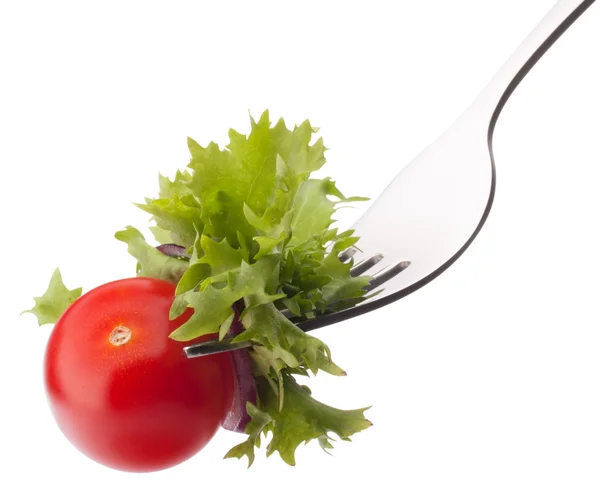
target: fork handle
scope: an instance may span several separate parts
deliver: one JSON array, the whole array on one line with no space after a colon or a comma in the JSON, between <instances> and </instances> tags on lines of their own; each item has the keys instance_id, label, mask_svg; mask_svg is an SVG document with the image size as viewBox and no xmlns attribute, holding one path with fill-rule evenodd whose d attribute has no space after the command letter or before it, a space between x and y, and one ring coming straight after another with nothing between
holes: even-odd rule
<instances>
[{"instance_id":1,"label":"fork handle","mask_svg":"<svg viewBox=\"0 0 600 502\"><path fill-rule=\"evenodd\" d=\"M491 140L497 120L506 102L523 79L547 51L574 22L593 4L596 0L559 0L557 3L519 47L478 97L466 113L469 115L473 113L478 115L485 114L485 118L489 119L490 127L487 137Z\"/></svg>"}]
</instances>

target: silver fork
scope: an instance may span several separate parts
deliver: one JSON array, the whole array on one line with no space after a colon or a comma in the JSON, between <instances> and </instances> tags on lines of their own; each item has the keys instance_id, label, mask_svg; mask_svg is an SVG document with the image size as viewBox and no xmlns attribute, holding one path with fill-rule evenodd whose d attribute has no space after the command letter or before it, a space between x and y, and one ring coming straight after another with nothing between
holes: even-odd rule
<instances>
[{"instance_id":1,"label":"silver fork","mask_svg":"<svg viewBox=\"0 0 600 502\"><path fill-rule=\"evenodd\" d=\"M494 130L501 111L513 92L527 74L547 51L574 22L593 4L596 0L560 0L521 45L474 102L447 131L402 170L360 219L352 227L360 238L360 251L354 248L339 257L344 261L354 258L361 262L352 269L355 276L376 268L369 289L381 288L380 294L345 310L318 315L309 320L291 318L298 326L307 331L340 322L387 305L419 289L447 270L467 249L481 230L491 210L495 191L496 172L492 145ZM188 358L249 347L249 343L205 342L184 348Z\"/></svg>"}]
</instances>

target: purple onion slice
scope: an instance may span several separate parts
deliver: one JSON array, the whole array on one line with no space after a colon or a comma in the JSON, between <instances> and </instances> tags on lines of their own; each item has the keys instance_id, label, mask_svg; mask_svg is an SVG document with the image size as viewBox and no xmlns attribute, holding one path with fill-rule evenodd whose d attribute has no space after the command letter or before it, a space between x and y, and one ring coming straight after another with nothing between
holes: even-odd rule
<instances>
[{"instance_id":1,"label":"purple onion slice","mask_svg":"<svg viewBox=\"0 0 600 502\"><path fill-rule=\"evenodd\" d=\"M232 351L231 355L234 367L234 393L232 405L226 417L222 427L231 431L243 433L251 418L248 414L246 408L246 403L250 402L255 405L257 404L257 394L254 377L252 371L252 362L247 348L240 350Z\"/></svg>"},{"instance_id":2,"label":"purple onion slice","mask_svg":"<svg viewBox=\"0 0 600 502\"><path fill-rule=\"evenodd\" d=\"M178 258L190 258L190 256L186 253L186 249L182 246L174 244L165 244L155 247L164 254L171 257Z\"/></svg>"},{"instance_id":3,"label":"purple onion slice","mask_svg":"<svg viewBox=\"0 0 600 502\"><path fill-rule=\"evenodd\" d=\"M232 359L234 370L234 394L231 408L228 413L222 426L224 428L231 431L243 433L251 418L247 412L246 407L247 402L257 405L257 391L252 370L252 361L248 351L250 349L243 349L231 352ZM227 337L234 337L244 331L244 327L239 318L240 312L245 308L242 301L233 306L235 317L227 333Z\"/></svg>"}]
</instances>

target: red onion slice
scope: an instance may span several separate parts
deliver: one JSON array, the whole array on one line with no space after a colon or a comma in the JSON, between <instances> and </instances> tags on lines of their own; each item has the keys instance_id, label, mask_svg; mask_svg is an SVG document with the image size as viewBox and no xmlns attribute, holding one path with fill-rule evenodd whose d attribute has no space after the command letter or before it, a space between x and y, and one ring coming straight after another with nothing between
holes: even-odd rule
<instances>
[{"instance_id":1,"label":"red onion slice","mask_svg":"<svg viewBox=\"0 0 600 502\"><path fill-rule=\"evenodd\" d=\"M222 427L231 431L243 433L251 418L247 412L246 407L247 402L257 405L257 391L252 370L252 361L247 349L242 349L233 351L231 353L234 369L234 393L232 405L226 417ZM233 306L235 317L226 337L234 337L243 331L244 327L239 319L239 314L244 308L243 302L240 302Z\"/></svg>"},{"instance_id":2,"label":"red onion slice","mask_svg":"<svg viewBox=\"0 0 600 502\"><path fill-rule=\"evenodd\" d=\"M224 428L231 431L243 433L251 418L248 414L246 408L246 403L250 402L255 405L257 404L257 394L254 377L252 371L252 362L247 349L238 350L232 351L231 355L234 367L234 393L232 406L228 413L222 426Z\"/></svg>"},{"instance_id":3,"label":"red onion slice","mask_svg":"<svg viewBox=\"0 0 600 502\"><path fill-rule=\"evenodd\" d=\"M180 258L190 258L188 254L186 253L186 249L182 246L174 244L165 244L155 247L164 254L171 257Z\"/></svg>"}]
</instances>

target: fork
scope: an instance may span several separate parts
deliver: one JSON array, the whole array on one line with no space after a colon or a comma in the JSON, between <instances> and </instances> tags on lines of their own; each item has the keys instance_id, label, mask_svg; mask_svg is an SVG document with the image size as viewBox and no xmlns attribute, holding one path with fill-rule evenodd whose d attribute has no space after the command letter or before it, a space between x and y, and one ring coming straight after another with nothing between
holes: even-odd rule
<instances>
[{"instance_id":1,"label":"fork","mask_svg":"<svg viewBox=\"0 0 600 502\"><path fill-rule=\"evenodd\" d=\"M496 181L496 171L492 144L495 127L500 114L509 98L522 80L548 50L581 15L593 4L596 0L559 0L471 105L446 132L402 169L366 212L352 227L360 238L360 251L354 247L339 256L342 261L359 260L351 271L355 277L375 268L368 290L380 288L379 294L345 310L315 315L312 319L290 318L305 331L321 328L375 310L409 295L442 274L462 255L475 239L486 221L493 203ZM184 348L187 358L250 347L250 343L204 342ZM394 235L390 235L390 228L394 228Z\"/></svg>"}]
</instances>

